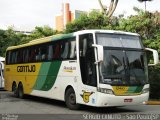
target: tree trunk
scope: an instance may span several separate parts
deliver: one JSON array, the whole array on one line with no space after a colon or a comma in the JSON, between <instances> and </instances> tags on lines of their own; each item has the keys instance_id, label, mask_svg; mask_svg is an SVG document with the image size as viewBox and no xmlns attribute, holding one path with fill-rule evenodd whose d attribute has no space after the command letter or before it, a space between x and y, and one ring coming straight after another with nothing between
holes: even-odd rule
<instances>
[{"instance_id":1,"label":"tree trunk","mask_svg":"<svg viewBox=\"0 0 160 120\"><path fill-rule=\"evenodd\" d=\"M108 12L107 11L107 15L112 11L114 3L114 0L111 0Z\"/></svg>"},{"instance_id":2,"label":"tree trunk","mask_svg":"<svg viewBox=\"0 0 160 120\"><path fill-rule=\"evenodd\" d=\"M111 12L110 10L107 16L110 18L113 14L117 6L118 2L118 0L115 0L115 1L111 10Z\"/></svg>"},{"instance_id":3,"label":"tree trunk","mask_svg":"<svg viewBox=\"0 0 160 120\"><path fill-rule=\"evenodd\" d=\"M102 0L98 0L103 14L107 13L106 12L106 11L101 1Z\"/></svg>"},{"instance_id":4,"label":"tree trunk","mask_svg":"<svg viewBox=\"0 0 160 120\"><path fill-rule=\"evenodd\" d=\"M111 0L109 8L109 10L106 9L102 3L101 0L98 0L103 14L109 17L110 18L113 14L117 6L119 0Z\"/></svg>"}]
</instances>

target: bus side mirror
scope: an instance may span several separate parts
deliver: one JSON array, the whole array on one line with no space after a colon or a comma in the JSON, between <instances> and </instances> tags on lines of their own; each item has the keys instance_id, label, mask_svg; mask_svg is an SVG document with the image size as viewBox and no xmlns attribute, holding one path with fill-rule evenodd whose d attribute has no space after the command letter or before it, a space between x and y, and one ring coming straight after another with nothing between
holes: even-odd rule
<instances>
[{"instance_id":1,"label":"bus side mirror","mask_svg":"<svg viewBox=\"0 0 160 120\"><path fill-rule=\"evenodd\" d=\"M104 57L104 55L103 46L94 44L91 46L97 48L97 52L98 56L97 54L98 57L96 62L94 63L96 64L103 61Z\"/></svg>"},{"instance_id":2,"label":"bus side mirror","mask_svg":"<svg viewBox=\"0 0 160 120\"><path fill-rule=\"evenodd\" d=\"M153 66L159 63L159 56L157 50L156 50L149 48L145 48L146 51L149 51L153 53L153 55L154 63L152 64L148 64L148 66Z\"/></svg>"}]
</instances>

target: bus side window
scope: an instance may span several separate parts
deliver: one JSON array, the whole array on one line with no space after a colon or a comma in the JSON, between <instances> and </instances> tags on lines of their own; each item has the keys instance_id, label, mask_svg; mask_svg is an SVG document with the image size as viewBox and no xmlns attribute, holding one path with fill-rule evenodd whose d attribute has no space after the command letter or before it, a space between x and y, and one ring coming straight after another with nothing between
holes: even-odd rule
<instances>
[{"instance_id":1,"label":"bus side window","mask_svg":"<svg viewBox=\"0 0 160 120\"><path fill-rule=\"evenodd\" d=\"M10 64L11 62L11 51L7 51L7 57L6 64Z\"/></svg>"},{"instance_id":2,"label":"bus side window","mask_svg":"<svg viewBox=\"0 0 160 120\"><path fill-rule=\"evenodd\" d=\"M41 59L42 61L46 61L48 56L47 55L47 49L46 45L42 45L44 46L41 46Z\"/></svg>"},{"instance_id":3,"label":"bus side window","mask_svg":"<svg viewBox=\"0 0 160 120\"><path fill-rule=\"evenodd\" d=\"M28 48L25 48L23 51L23 62L26 63L28 62L29 54Z\"/></svg>"},{"instance_id":4,"label":"bus side window","mask_svg":"<svg viewBox=\"0 0 160 120\"><path fill-rule=\"evenodd\" d=\"M18 49L17 54L17 63L22 63L23 61L23 53L22 49Z\"/></svg>"},{"instance_id":5,"label":"bus side window","mask_svg":"<svg viewBox=\"0 0 160 120\"><path fill-rule=\"evenodd\" d=\"M13 64L17 63L17 51L13 51L11 55L11 64Z\"/></svg>"},{"instance_id":6,"label":"bus side window","mask_svg":"<svg viewBox=\"0 0 160 120\"><path fill-rule=\"evenodd\" d=\"M37 53L36 48L32 47L30 48L29 49L29 54L30 58L29 56L29 62L35 62L36 58L35 60L36 56L36 51Z\"/></svg>"},{"instance_id":7,"label":"bus side window","mask_svg":"<svg viewBox=\"0 0 160 120\"><path fill-rule=\"evenodd\" d=\"M57 44L52 47L54 47L53 50L54 51L53 54L53 59L57 59L55 60L60 59L60 52L61 46L60 48L60 43Z\"/></svg>"},{"instance_id":8,"label":"bus side window","mask_svg":"<svg viewBox=\"0 0 160 120\"><path fill-rule=\"evenodd\" d=\"M64 42L61 42L61 52L62 50L61 55L62 60L68 59L72 59L76 58L76 43L75 38L70 38L72 39L64 40Z\"/></svg>"},{"instance_id":9,"label":"bus side window","mask_svg":"<svg viewBox=\"0 0 160 120\"><path fill-rule=\"evenodd\" d=\"M15 64L18 63L18 55L19 51L15 51L15 61L14 62Z\"/></svg>"},{"instance_id":10,"label":"bus side window","mask_svg":"<svg viewBox=\"0 0 160 120\"><path fill-rule=\"evenodd\" d=\"M53 58L53 47L54 46L50 45L48 47L48 60L52 60Z\"/></svg>"},{"instance_id":11,"label":"bus side window","mask_svg":"<svg viewBox=\"0 0 160 120\"><path fill-rule=\"evenodd\" d=\"M71 59L76 58L76 41L71 41L70 56Z\"/></svg>"},{"instance_id":12,"label":"bus side window","mask_svg":"<svg viewBox=\"0 0 160 120\"><path fill-rule=\"evenodd\" d=\"M41 48L39 46L36 50L36 59L35 57L36 61L41 61L42 56L41 52Z\"/></svg>"},{"instance_id":13,"label":"bus side window","mask_svg":"<svg viewBox=\"0 0 160 120\"><path fill-rule=\"evenodd\" d=\"M69 51L69 42L65 42L62 44L62 48L61 48L63 51L61 55L62 60L63 59L67 59Z\"/></svg>"}]
</instances>

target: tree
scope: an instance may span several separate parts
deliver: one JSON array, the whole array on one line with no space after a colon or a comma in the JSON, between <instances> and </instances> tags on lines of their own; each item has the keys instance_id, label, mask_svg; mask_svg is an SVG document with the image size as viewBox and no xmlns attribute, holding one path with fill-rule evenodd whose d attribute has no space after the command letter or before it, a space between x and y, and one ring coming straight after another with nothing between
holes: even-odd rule
<instances>
[{"instance_id":1,"label":"tree","mask_svg":"<svg viewBox=\"0 0 160 120\"><path fill-rule=\"evenodd\" d=\"M90 29L101 29L109 24L109 22L108 17L104 16L103 14L99 12L94 10L95 11L90 12L92 13L86 14L81 14L79 18L70 23L69 22L66 26L66 28L65 32L67 33L74 32L79 30Z\"/></svg>"},{"instance_id":2,"label":"tree","mask_svg":"<svg viewBox=\"0 0 160 120\"><path fill-rule=\"evenodd\" d=\"M108 11L107 8L105 5L103 5L101 0L98 0L99 3L103 14L107 16L109 18L112 16L117 6L119 0L111 0L110 5Z\"/></svg>"},{"instance_id":3,"label":"tree","mask_svg":"<svg viewBox=\"0 0 160 120\"><path fill-rule=\"evenodd\" d=\"M58 33L58 31L54 30L48 26L45 26L41 27L35 27L35 31L34 29L33 32L29 35L34 39L50 36Z\"/></svg>"},{"instance_id":4,"label":"tree","mask_svg":"<svg viewBox=\"0 0 160 120\"><path fill-rule=\"evenodd\" d=\"M26 43L34 39L38 39L38 38L50 36L58 33L56 32L58 31L54 30L48 26L43 26L45 27L36 27L30 35L28 35L21 33L17 33L15 32L13 27L10 27L6 30L0 30L0 56L5 56L5 52L6 50L9 46L13 46Z\"/></svg>"},{"instance_id":5,"label":"tree","mask_svg":"<svg viewBox=\"0 0 160 120\"><path fill-rule=\"evenodd\" d=\"M0 56L5 56L5 52L8 47L11 46L18 45L20 40L17 36L13 29L13 27L9 27L8 30L4 31L5 30L0 30Z\"/></svg>"}]
</instances>

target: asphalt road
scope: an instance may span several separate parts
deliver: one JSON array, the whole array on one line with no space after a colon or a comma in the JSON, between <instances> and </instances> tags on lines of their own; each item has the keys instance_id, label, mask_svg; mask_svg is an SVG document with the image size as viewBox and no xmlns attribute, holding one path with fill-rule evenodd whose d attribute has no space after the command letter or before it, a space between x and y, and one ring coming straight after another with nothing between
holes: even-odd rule
<instances>
[{"instance_id":1,"label":"asphalt road","mask_svg":"<svg viewBox=\"0 0 160 120\"><path fill-rule=\"evenodd\" d=\"M53 118L58 120L59 119L106 119L122 119L122 117L125 117L125 119L140 119L141 117L136 115L146 114L144 115L152 115L153 118L151 118L152 120L156 119L160 119L160 109L160 105L143 105L131 106L112 108L99 108L84 106L79 110L70 110L66 107L64 102L48 99L37 97L30 96L26 96L25 99L23 99L15 98L11 92L4 91L0 91L0 112L1 116L0 119L4 120L8 120L5 118L11 118L15 120L21 120L22 118L26 120L31 119L33 118L34 120L38 119L39 120L48 120L52 119L53 120Z\"/></svg>"}]
</instances>

